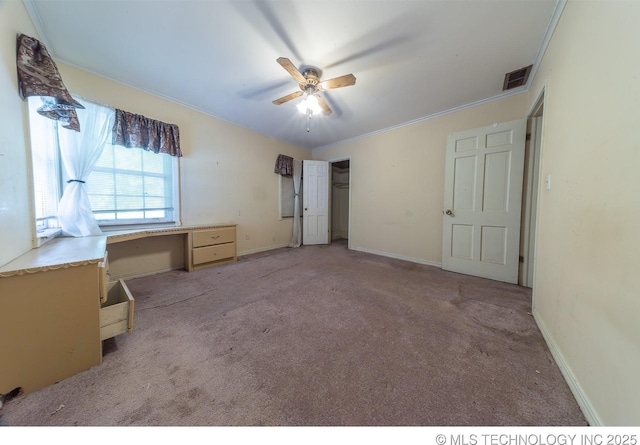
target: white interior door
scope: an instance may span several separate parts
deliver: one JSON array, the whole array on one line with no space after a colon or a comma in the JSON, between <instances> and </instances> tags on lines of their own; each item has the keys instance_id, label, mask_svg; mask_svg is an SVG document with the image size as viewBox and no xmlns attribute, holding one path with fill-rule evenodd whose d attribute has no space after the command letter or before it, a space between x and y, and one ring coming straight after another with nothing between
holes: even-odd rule
<instances>
[{"instance_id":1,"label":"white interior door","mask_svg":"<svg viewBox=\"0 0 640 445\"><path fill-rule=\"evenodd\" d=\"M518 280L521 208L526 129L526 119L522 119L452 134L448 138L445 169L445 191L443 217L443 269L517 284Z\"/></svg>"},{"instance_id":2,"label":"white interior door","mask_svg":"<svg viewBox=\"0 0 640 445\"><path fill-rule=\"evenodd\" d=\"M303 160L303 239L302 243L306 245L319 244L329 244L329 163L326 161L317 161Z\"/></svg>"}]
</instances>

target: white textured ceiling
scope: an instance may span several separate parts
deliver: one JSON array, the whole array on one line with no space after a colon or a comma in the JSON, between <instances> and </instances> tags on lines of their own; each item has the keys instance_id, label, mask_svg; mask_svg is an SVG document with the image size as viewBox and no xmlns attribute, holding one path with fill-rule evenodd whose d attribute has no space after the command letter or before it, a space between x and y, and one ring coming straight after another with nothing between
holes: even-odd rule
<instances>
[{"instance_id":1,"label":"white textured ceiling","mask_svg":"<svg viewBox=\"0 0 640 445\"><path fill-rule=\"evenodd\" d=\"M79 0L24 0L43 42L55 59L188 106L224 120L301 147L317 148L390 128L504 95L502 88L505 73L536 63L559 11L557 0L298 0L294 1L190 0ZM275 106L271 101L299 89L292 77L275 61L279 57L289 58L297 67L314 66L323 71L321 81L353 72L357 80L355 85L322 93L334 113L313 118L309 134L304 116L297 111L294 101Z\"/></svg>"}]
</instances>

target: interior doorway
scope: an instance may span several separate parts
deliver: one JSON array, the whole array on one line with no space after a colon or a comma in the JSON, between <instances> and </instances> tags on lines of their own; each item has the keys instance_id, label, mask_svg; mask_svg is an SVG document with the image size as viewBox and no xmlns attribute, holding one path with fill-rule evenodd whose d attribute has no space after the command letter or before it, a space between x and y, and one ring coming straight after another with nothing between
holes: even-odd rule
<instances>
[{"instance_id":1,"label":"interior doorway","mask_svg":"<svg viewBox=\"0 0 640 445\"><path fill-rule=\"evenodd\" d=\"M342 242L349 246L350 194L350 159L343 159L330 162L331 166L331 215L330 219L331 229L331 242Z\"/></svg>"},{"instance_id":2,"label":"interior doorway","mask_svg":"<svg viewBox=\"0 0 640 445\"><path fill-rule=\"evenodd\" d=\"M537 214L540 185L540 167L542 143L542 136L544 101L544 92L543 92L529 114L527 125L527 142L525 146L525 161L523 187L520 250L520 263L518 285L533 288L535 271Z\"/></svg>"}]
</instances>

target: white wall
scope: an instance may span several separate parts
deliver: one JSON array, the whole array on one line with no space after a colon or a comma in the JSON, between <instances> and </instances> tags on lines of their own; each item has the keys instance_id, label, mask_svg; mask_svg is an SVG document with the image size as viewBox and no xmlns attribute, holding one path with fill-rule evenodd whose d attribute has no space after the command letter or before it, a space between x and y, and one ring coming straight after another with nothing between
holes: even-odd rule
<instances>
[{"instance_id":1,"label":"white wall","mask_svg":"<svg viewBox=\"0 0 640 445\"><path fill-rule=\"evenodd\" d=\"M30 182L27 178L30 162L26 148L27 126L26 103L21 100L18 93L16 61L16 38L18 33L23 33L37 38L38 36L21 1L0 1L0 104L0 177L0 266L31 249L32 243L32 229Z\"/></svg>"},{"instance_id":2,"label":"white wall","mask_svg":"<svg viewBox=\"0 0 640 445\"><path fill-rule=\"evenodd\" d=\"M595 2L570 1L566 6L530 91L529 106L533 105L543 88L545 93L541 176L552 175L552 189L540 191L536 270L534 286L534 314L592 423L611 425L640 425L640 286L638 282L640 242L640 143L637 134L640 122L640 1Z\"/></svg>"},{"instance_id":3,"label":"white wall","mask_svg":"<svg viewBox=\"0 0 640 445\"><path fill-rule=\"evenodd\" d=\"M313 150L314 159L327 160L350 158L350 181L351 197L350 244L353 249L377 253L421 263L440 266L442 258L442 216L444 193L444 170L447 135L454 132L525 117L527 94L523 93L503 99L381 133L329 147Z\"/></svg>"}]
</instances>

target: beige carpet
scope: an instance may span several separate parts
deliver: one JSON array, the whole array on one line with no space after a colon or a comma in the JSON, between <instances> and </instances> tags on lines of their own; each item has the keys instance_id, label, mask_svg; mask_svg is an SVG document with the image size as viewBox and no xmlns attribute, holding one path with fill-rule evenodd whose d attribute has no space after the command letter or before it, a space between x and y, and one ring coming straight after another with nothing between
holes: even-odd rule
<instances>
[{"instance_id":1,"label":"beige carpet","mask_svg":"<svg viewBox=\"0 0 640 445\"><path fill-rule=\"evenodd\" d=\"M11 400L0 411L0 422L5 425L460 425L587 425L531 315L531 291L521 287L443 271L437 268L347 250L343 242L327 246L305 246L242 257L238 263L188 273L176 271L126 281L136 299L135 331L105 342L103 364L34 393Z\"/></svg>"}]
</instances>

